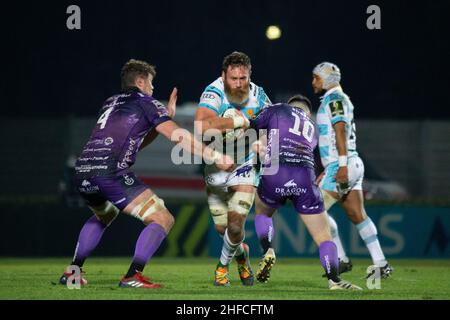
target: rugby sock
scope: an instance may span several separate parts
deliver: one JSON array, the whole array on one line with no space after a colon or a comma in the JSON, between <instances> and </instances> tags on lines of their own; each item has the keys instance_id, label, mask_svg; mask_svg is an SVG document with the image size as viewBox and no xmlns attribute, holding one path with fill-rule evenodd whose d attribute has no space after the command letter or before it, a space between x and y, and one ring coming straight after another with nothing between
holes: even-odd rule
<instances>
[{"instance_id":1,"label":"rugby sock","mask_svg":"<svg viewBox=\"0 0 450 320\"><path fill-rule=\"evenodd\" d=\"M332 239L335 244L336 244L338 255L339 260L343 261L344 262L349 262L349 258L348 258L344 249L339 235L337 223L332 216L328 215L329 222Z\"/></svg>"},{"instance_id":2,"label":"rugby sock","mask_svg":"<svg viewBox=\"0 0 450 320\"><path fill-rule=\"evenodd\" d=\"M246 258L246 256L244 248L244 243L242 243L236 248L235 257L236 261L240 262L244 262Z\"/></svg>"},{"instance_id":3,"label":"rugby sock","mask_svg":"<svg viewBox=\"0 0 450 320\"><path fill-rule=\"evenodd\" d=\"M231 261L236 252L237 248L239 247L241 243L237 244L232 243L230 239L229 238L227 230L225 230L225 233L223 239L223 243L219 265L223 266L227 266Z\"/></svg>"},{"instance_id":4,"label":"rugby sock","mask_svg":"<svg viewBox=\"0 0 450 320\"><path fill-rule=\"evenodd\" d=\"M339 282L340 280L338 272L339 265L336 244L332 241L325 241L319 244L319 250L320 260L323 267L327 276L327 278L332 280L335 282Z\"/></svg>"},{"instance_id":5,"label":"rugby sock","mask_svg":"<svg viewBox=\"0 0 450 320\"><path fill-rule=\"evenodd\" d=\"M156 251L166 236L166 232L163 227L159 224L155 223L151 223L144 228L141 233L136 243L135 251L132 263L125 277L128 278L133 276L137 271L142 272L145 266Z\"/></svg>"},{"instance_id":6,"label":"rugby sock","mask_svg":"<svg viewBox=\"0 0 450 320\"><path fill-rule=\"evenodd\" d=\"M92 252L96 248L102 237L103 233L107 226L103 223L99 221L95 215L94 215L88 219L82 228L80 232L74 256L71 264L77 266L81 268L83 265L86 259Z\"/></svg>"},{"instance_id":7,"label":"rugby sock","mask_svg":"<svg viewBox=\"0 0 450 320\"><path fill-rule=\"evenodd\" d=\"M364 241L370 253L374 265L381 267L385 266L387 262L384 255L379 242L377 235L377 230L375 225L369 217L367 219L360 223L356 225L357 230L358 230L361 237Z\"/></svg>"},{"instance_id":8,"label":"rugby sock","mask_svg":"<svg viewBox=\"0 0 450 320\"><path fill-rule=\"evenodd\" d=\"M262 214L257 214L255 218L255 227L257 235L263 250L263 253L266 253L269 248L272 248L272 241L274 234L273 222L272 218Z\"/></svg>"}]
</instances>

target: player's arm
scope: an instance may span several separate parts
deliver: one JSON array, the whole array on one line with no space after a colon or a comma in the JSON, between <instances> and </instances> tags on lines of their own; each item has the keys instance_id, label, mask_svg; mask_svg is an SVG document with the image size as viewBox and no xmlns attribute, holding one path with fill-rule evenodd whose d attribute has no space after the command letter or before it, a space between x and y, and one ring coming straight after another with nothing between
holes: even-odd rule
<instances>
[{"instance_id":1,"label":"player's arm","mask_svg":"<svg viewBox=\"0 0 450 320\"><path fill-rule=\"evenodd\" d=\"M206 162L215 163L218 168L222 170L231 170L234 166L233 160L229 156L221 154L221 153L206 146L201 142L195 139L195 137L188 131L180 127L172 120L168 120L163 122L156 126L156 131L160 133L173 142L177 144L186 151L203 158Z\"/></svg>"},{"instance_id":2,"label":"player's arm","mask_svg":"<svg viewBox=\"0 0 450 320\"><path fill-rule=\"evenodd\" d=\"M177 88L175 86L169 98L168 104L167 105L167 109L169 117L173 118L174 117L176 112L177 92ZM144 138L139 148L139 152L141 150L150 144L155 140L158 135L158 132L154 129L147 133L147 134Z\"/></svg>"},{"instance_id":3,"label":"player's arm","mask_svg":"<svg viewBox=\"0 0 450 320\"><path fill-rule=\"evenodd\" d=\"M199 107L196 112L195 120L201 122L201 134L208 130L212 129L216 129L224 132L228 129L233 129L234 127L233 118L223 118L219 117L217 113L207 108Z\"/></svg>"},{"instance_id":4,"label":"player's arm","mask_svg":"<svg viewBox=\"0 0 450 320\"><path fill-rule=\"evenodd\" d=\"M148 145L152 143L158 135L158 132L155 130L151 130L151 131L147 133L147 134L144 138L139 148L139 151L146 147Z\"/></svg>"},{"instance_id":5,"label":"player's arm","mask_svg":"<svg viewBox=\"0 0 450 320\"><path fill-rule=\"evenodd\" d=\"M219 116L219 112L221 107L222 101L221 97L215 92L209 91L205 91L200 98L199 107L196 112L195 120L201 122L201 132L197 132L204 134L207 130L214 129L221 131L219 132L224 132L228 129L233 129L243 127L245 128L248 127L249 123L246 117L240 112L236 110L236 115L230 118L224 118Z\"/></svg>"},{"instance_id":6,"label":"player's arm","mask_svg":"<svg viewBox=\"0 0 450 320\"><path fill-rule=\"evenodd\" d=\"M336 139L336 147L338 154L338 158L339 168L335 178L337 183L344 184L348 182L348 170L347 165L348 159L347 157L348 153L347 149L346 132L346 117L342 101L334 101L329 104L331 115L331 119L335 133Z\"/></svg>"}]
</instances>

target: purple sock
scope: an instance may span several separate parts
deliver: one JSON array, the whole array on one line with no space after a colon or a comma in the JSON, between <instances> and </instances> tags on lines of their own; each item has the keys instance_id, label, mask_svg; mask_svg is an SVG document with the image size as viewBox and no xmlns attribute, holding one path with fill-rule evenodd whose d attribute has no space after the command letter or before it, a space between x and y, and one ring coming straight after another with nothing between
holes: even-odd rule
<instances>
[{"instance_id":1,"label":"purple sock","mask_svg":"<svg viewBox=\"0 0 450 320\"><path fill-rule=\"evenodd\" d=\"M319 249L320 260L328 279L330 279L336 282L340 281L338 270L339 264L338 260L337 247L333 241L325 241L320 244Z\"/></svg>"},{"instance_id":2,"label":"purple sock","mask_svg":"<svg viewBox=\"0 0 450 320\"><path fill-rule=\"evenodd\" d=\"M272 218L262 214L257 214L255 218L255 227L257 235L258 238L265 254L266 251L273 246L271 244L274 234L273 222Z\"/></svg>"},{"instance_id":3,"label":"purple sock","mask_svg":"<svg viewBox=\"0 0 450 320\"><path fill-rule=\"evenodd\" d=\"M166 236L166 232L163 227L159 224L155 223L151 223L144 228L141 233L137 241L134 255L132 265L131 272L135 272L135 270L142 271L144 267L159 247L162 242Z\"/></svg>"},{"instance_id":4,"label":"purple sock","mask_svg":"<svg viewBox=\"0 0 450 320\"><path fill-rule=\"evenodd\" d=\"M80 267L83 265L85 260L92 252L97 246L99 242L102 237L103 233L107 226L103 223L98 220L95 215L90 218L86 222L80 232L73 260L71 265L76 265Z\"/></svg>"}]
</instances>

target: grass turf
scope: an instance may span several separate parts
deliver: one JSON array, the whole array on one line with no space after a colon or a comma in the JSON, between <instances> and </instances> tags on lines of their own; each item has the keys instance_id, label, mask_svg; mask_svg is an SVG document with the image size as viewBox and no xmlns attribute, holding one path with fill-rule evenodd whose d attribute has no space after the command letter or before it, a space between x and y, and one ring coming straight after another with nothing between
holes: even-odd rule
<instances>
[{"instance_id":1,"label":"grass turf","mask_svg":"<svg viewBox=\"0 0 450 320\"><path fill-rule=\"evenodd\" d=\"M230 266L231 287L216 287L212 285L216 260L208 258L186 259L153 258L145 271L145 275L150 276L153 281L164 283L164 289L123 289L118 287L119 278L127 270L130 258L91 258L85 263L86 277L89 284L79 290L70 290L64 286L57 284L58 280L70 258L41 258L37 259L19 258L1 258L0 263L0 299L88 299L112 300L117 299L153 299L188 300L192 299L215 300L221 299L258 300L280 299L284 300L349 299L353 300L366 299L450 299L450 260L391 260L394 270L393 277L382 281L380 290L367 290L364 274L370 260L353 259L353 272L343 274L343 278L363 287L364 291L328 291L326 280L321 277L323 271L318 259L295 259L279 258L273 269L270 281L265 284L255 283L254 287L245 287L240 283L235 262ZM257 268L257 261L253 258L253 269Z\"/></svg>"}]
</instances>

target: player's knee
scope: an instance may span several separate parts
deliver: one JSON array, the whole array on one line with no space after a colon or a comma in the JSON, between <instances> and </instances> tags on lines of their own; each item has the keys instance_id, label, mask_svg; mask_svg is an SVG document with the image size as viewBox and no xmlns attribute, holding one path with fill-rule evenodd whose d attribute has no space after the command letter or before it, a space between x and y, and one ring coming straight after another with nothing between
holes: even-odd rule
<instances>
[{"instance_id":1,"label":"player's knee","mask_svg":"<svg viewBox=\"0 0 450 320\"><path fill-rule=\"evenodd\" d=\"M245 217L247 216L253 204L254 198L254 193L250 193L237 191L233 195L228 203L228 207L229 211L235 212Z\"/></svg>"},{"instance_id":2,"label":"player's knee","mask_svg":"<svg viewBox=\"0 0 450 320\"><path fill-rule=\"evenodd\" d=\"M324 204L325 210L327 210L333 206L337 201L330 193L323 189L320 189L320 191L321 191Z\"/></svg>"},{"instance_id":3,"label":"player's knee","mask_svg":"<svg viewBox=\"0 0 450 320\"><path fill-rule=\"evenodd\" d=\"M366 215L361 212L362 211L355 208L346 208L346 210L345 210L348 217L352 222L352 223L357 224L362 223L367 217Z\"/></svg>"},{"instance_id":4,"label":"player's knee","mask_svg":"<svg viewBox=\"0 0 450 320\"><path fill-rule=\"evenodd\" d=\"M106 225L109 226L112 222L117 216L119 214L120 210L109 201L106 201L103 206L97 207L90 207L94 214L96 215L97 219Z\"/></svg>"},{"instance_id":5,"label":"player's knee","mask_svg":"<svg viewBox=\"0 0 450 320\"><path fill-rule=\"evenodd\" d=\"M227 231L230 236L231 237L236 238L234 237L239 237L242 233L242 229L243 229L240 223L238 222L230 222L228 225L227 230L229 231Z\"/></svg>"},{"instance_id":6,"label":"player's knee","mask_svg":"<svg viewBox=\"0 0 450 320\"><path fill-rule=\"evenodd\" d=\"M131 211L131 215L136 218L147 224L153 222L155 213L160 213L161 219L169 221L174 218L167 210L164 204L164 201L155 194L149 198L136 205ZM173 220L172 223L173 225Z\"/></svg>"}]
</instances>

